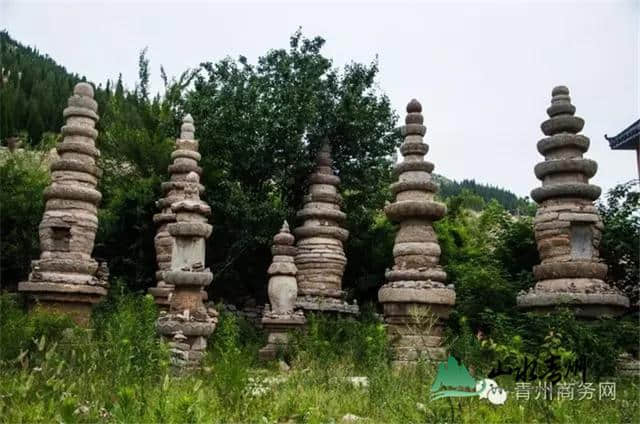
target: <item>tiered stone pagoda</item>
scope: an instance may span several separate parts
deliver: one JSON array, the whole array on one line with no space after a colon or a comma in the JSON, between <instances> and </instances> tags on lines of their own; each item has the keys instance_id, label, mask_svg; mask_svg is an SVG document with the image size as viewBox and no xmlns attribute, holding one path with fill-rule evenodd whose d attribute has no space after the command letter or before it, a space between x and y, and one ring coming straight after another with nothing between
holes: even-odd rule
<instances>
[{"instance_id":1,"label":"tiered stone pagoda","mask_svg":"<svg viewBox=\"0 0 640 424\"><path fill-rule=\"evenodd\" d=\"M186 177L183 187L185 199L172 204L171 209L175 216L175 221L167 225L167 230L173 239L171 268L163 274L164 280L174 288L170 301L169 312L161 311L157 324L158 331L169 341L172 357L172 364L178 367L193 368L197 367L205 354L208 336L212 334L216 326L218 313L214 309L204 306L201 290L211 283L213 276L209 269L204 267L206 242L212 231L212 226L207 223L207 217L211 212L210 207L200 199L199 193L201 189L198 173L191 171ZM181 139L180 143L184 145L197 144L195 140ZM193 158L191 163L185 162L181 166L193 168L197 166Z\"/></svg>"},{"instance_id":2,"label":"tiered stone pagoda","mask_svg":"<svg viewBox=\"0 0 640 424\"><path fill-rule=\"evenodd\" d=\"M588 319L608 315L620 315L629 305L628 298L605 282L608 266L599 258L599 247L603 225L597 209L592 203L600 196L601 188L588 182L597 172L597 163L582 156L588 150L590 141L587 137L578 134L584 126L584 119L574 116L575 108L571 103L568 87L558 86L553 89L551 104L547 111L549 118L541 124L542 132L547 136L537 143L538 150L546 159L535 166L536 177L542 181L542 186L531 191L531 198L539 204L534 222L536 242L542 263L534 267L534 276L537 283L528 293L521 293L517 298L519 308L536 312L547 312L559 307L569 307L579 317Z\"/></svg>"},{"instance_id":3,"label":"tiered stone pagoda","mask_svg":"<svg viewBox=\"0 0 640 424\"><path fill-rule=\"evenodd\" d=\"M447 275L439 264L441 250L432 223L443 217L446 211L446 206L433 200L438 187L432 180L431 175L434 165L423 159L429 148L422 140L427 128L423 124L420 102L414 99L407 106L407 116L402 131L404 141L399 149L405 158L394 167L399 180L390 186L396 200L385 207L385 213L390 220L400 224L393 247L394 264L393 269L386 272L387 283L380 288L378 297L383 306L385 319L394 349L394 364L399 365L410 363L420 358L439 360L445 357L444 349L440 347L443 324L455 303L455 292L452 285L446 285Z\"/></svg>"},{"instance_id":4,"label":"tiered stone pagoda","mask_svg":"<svg viewBox=\"0 0 640 424\"><path fill-rule=\"evenodd\" d=\"M338 191L340 179L333 171L330 145L325 141L317 156L317 165L310 177L309 193L304 197L304 207L297 213L297 217L303 221L302 225L294 230L298 249L294 262L297 267L298 297L297 305L304 310L340 313L358 313L357 305L350 305L344 300L345 294L342 288L342 278L346 264L343 246L349 235L348 230L342 227L346 219L346 214L340 210L342 198Z\"/></svg>"},{"instance_id":5,"label":"tiered stone pagoda","mask_svg":"<svg viewBox=\"0 0 640 424\"><path fill-rule=\"evenodd\" d=\"M272 263L267 271L269 276L268 288L269 304L265 306L262 324L268 336L267 345L259 351L260 360L269 360L275 358L279 350L284 348L289 343L289 333L293 330L300 329L305 323L303 312L294 310L298 292L296 277L297 269L294 260L297 250L294 244L294 237L290 232L288 223L285 221L279 233L274 236L271 250L273 257Z\"/></svg>"},{"instance_id":6,"label":"tiered stone pagoda","mask_svg":"<svg viewBox=\"0 0 640 424\"><path fill-rule=\"evenodd\" d=\"M183 119L180 136L175 143L175 149L171 156L173 162L169 167L170 181L162 183L163 198L156 202L161 211L153 216L154 222L157 226L157 231L154 240L157 264L156 279L157 283L156 287L149 288L149 293L153 295L156 303L161 309L165 310L169 308L170 298L174 287L166 282L163 276L165 271L169 270L171 266L173 239L167 229L169 224L175 222L176 217L171 208L174 203L185 199L185 188L187 184L186 178L189 172L201 173L201 168L197 165L201 158L198 149L198 142L194 139L195 127L191 115L187 114ZM204 186L198 184L200 193L204 193ZM204 290L203 295L206 301L206 294Z\"/></svg>"},{"instance_id":7,"label":"tiered stone pagoda","mask_svg":"<svg viewBox=\"0 0 640 424\"><path fill-rule=\"evenodd\" d=\"M91 257L98 225L97 210L102 194L96 189L100 173L97 163L100 153L96 146L97 131L95 125L99 118L97 114L98 106L94 98L94 91L90 83L77 83L63 113L66 123L62 128L63 141L56 146L59 158L51 164L51 183L44 193L45 211L39 227L39 233L41 254L39 259L32 262L28 281L19 283L19 291L29 294L32 300L31 305L66 313L80 325L86 325L90 317L91 306L99 302L108 293L108 269L105 262L99 263Z\"/></svg>"}]
</instances>

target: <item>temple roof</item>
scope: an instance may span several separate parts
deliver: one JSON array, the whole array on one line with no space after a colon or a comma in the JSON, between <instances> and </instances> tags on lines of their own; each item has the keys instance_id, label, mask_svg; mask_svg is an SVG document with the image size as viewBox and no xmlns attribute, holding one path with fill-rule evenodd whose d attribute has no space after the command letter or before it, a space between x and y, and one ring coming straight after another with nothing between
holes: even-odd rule
<instances>
[{"instance_id":1,"label":"temple roof","mask_svg":"<svg viewBox=\"0 0 640 424\"><path fill-rule=\"evenodd\" d=\"M625 129L618 134L612 137L608 137L605 133L605 137L609 142L610 148L616 150L623 149L627 149L632 150L637 148L640 141L640 119L639 119L633 123Z\"/></svg>"}]
</instances>

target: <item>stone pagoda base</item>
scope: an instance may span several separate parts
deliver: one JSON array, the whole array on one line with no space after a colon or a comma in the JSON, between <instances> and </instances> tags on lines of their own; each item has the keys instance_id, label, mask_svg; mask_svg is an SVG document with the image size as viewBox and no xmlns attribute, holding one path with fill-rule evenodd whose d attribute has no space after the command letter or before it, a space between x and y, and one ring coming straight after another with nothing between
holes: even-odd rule
<instances>
[{"instance_id":1,"label":"stone pagoda base","mask_svg":"<svg viewBox=\"0 0 640 424\"><path fill-rule=\"evenodd\" d=\"M162 310L156 324L159 333L165 337L169 342L169 346L171 354L171 364L177 368L194 369L198 368L206 352L207 342L207 338L212 334L216 327L218 319L217 311L210 308L205 316L200 316L196 319L195 317L184 314L170 314Z\"/></svg>"},{"instance_id":2,"label":"stone pagoda base","mask_svg":"<svg viewBox=\"0 0 640 424\"><path fill-rule=\"evenodd\" d=\"M29 294L29 310L41 310L68 315L77 325L87 326L90 321L92 306L102 301L107 294L108 286L108 271L106 263L99 263L93 260L46 259L32 261L32 271L29 276L29 281L19 282L19 291Z\"/></svg>"},{"instance_id":3,"label":"stone pagoda base","mask_svg":"<svg viewBox=\"0 0 640 424\"><path fill-rule=\"evenodd\" d=\"M318 296L304 295L298 297L295 304L297 308L312 312L331 313L338 315L355 315L359 313L359 308L357 304L358 303L350 304L340 298L324 297Z\"/></svg>"},{"instance_id":4,"label":"stone pagoda base","mask_svg":"<svg viewBox=\"0 0 640 424\"><path fill-rule=\"evenodd\" d=\"M448 288L415 289L394 287L390 284L386 284L379 290L379 300L383 304L385 321L389 338L392 345L393 352L392 365L401 366L415 364L418 360L439 361L446 359L446 350L442 345L442 337L446 320L447 320L455 302L455 291Z\"/></svg>"},{"instance_id":5,"label":"stone pagoda base","mask_svg":"<svg viewBox=\"0 0 640 424\"><path fill-rule=\"evenodd\" d=\"M169 311L170 303L170 297L174 290L174 286L164 283L157 286L148 288L148 293L154 297L154 302L157 306L159 310L164 311ZM202 298L203 302L208 302L208 293L204 290L202 290Z\"/></svg>"},{"instance_id":6,"label":"stone pagoda base","mask_svg":"<svg viewBox=\"0 0 640 424\"><path fill-rule=\"evenodd\" d=\"M262 325L268 336L266 345L259 352L259 359L262 361L267 361L275 359L278 353L286 349L290 341L291 333L295 331L303 331L306 321L302 311L298 311L292 314L282 315L278 315L266 310L266 305L264 318L262 320Z\"/></svg>"},{"instance_id":7,"label":"stone pagoda base","mask_svg":"<svg viewBox=\"0 0 640 424\"><path fill-rule=\"evenodd\" d=\"M596 277L606 274L606 265L593 262L574 262L542 264L534 267L534 276L550 278L539 281L529 292L522 292L517 299L518 307L523 310L541 314L550 313L559 308L567 308L575 313L576 317L589 320L605 316L619 316L625 313L629 305L629 300L620 291ZM580 278L576 275L586 275L593 278Z\"/></svg>"}]
</instances>

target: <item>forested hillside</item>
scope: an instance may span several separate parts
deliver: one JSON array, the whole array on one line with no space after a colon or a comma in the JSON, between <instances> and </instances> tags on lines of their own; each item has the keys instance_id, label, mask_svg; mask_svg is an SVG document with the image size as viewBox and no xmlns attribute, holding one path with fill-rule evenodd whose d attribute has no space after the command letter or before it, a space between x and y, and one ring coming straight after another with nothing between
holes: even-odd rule
<instances>
[{"instance_id":1,"label":"forested hillside","mask_svg":"<svg viewBox=\"0 0 640 424\"><path fill-rule=\"evenodd\" d=\"M65 107L67 98L75 83L81 79L78 75L70 73L46 54L41 54L37 49L25 46L12 39L5 30L0 35L0 49L2 72L2 78L0 82L0 105L1 117L0 136L3 140L10 136L21 134L23 140L32 145L40 141L41 135L48 130L57 132L62 124L62 117L61 110Z\"/></svg>"},{"instance_id":2,"label":"forested hillside","mask_svg":"<svg viewBox=\"0 0 640 424\"><path fill-rule=\"evenodd\" d=\"M510 191L500 187L480 183L473 179L465 179L459 182L454 180L450 180L445 177L440 176L436 176L440 187L439 194L442 198L446 199L460 194L464 192L468 194L466 207L478 211L482 210L489 201L495 200L499 203L507 210L513 214L528 215L533 215L535 212L535 207L531 201L527 198L521 198Z\"/></svg>"}]
</instances>

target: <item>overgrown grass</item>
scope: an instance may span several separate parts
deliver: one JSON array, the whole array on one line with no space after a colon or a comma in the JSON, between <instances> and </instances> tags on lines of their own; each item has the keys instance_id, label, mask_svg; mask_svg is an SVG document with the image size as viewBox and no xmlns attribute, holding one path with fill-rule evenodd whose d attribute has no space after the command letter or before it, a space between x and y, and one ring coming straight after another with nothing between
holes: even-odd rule
<instances>
[{"instance_id":1,"label":"overgrown grass","mask_svg":"<svg viewBox=\"0 0 640 424\"><path fill-rule=\"evenodd\" d=\"M640 421L639 382L617 378L617 400L534 400L517 400L514 394L514 382L508 377L498 377L498 383L510 393L505 405L495 406L477 398L430 401L430 389L435 373L434 365L423 363L414 368L395 371L390 368L384 328L372 313L360 320L340 320L309 316L308 332L295 337L292 349L282 354L293 367L287 372L279 371L275 364L259 365L256 352L263 342L262 335L231 314L222 314L201 371L188 375L178 376L169 369L167 349L155 335L154 323L156 311L150 298L119 295L109 300L94 316L95 330L88 331L61 324L58 318L25 315L13 299L2 296L2 358L0 380L0 415L2 422L129 422L133 423L162 422L188 423L203 422L305 422L316 423L339 422L348 414L359 416L365 422L388 423L423 422L518 422L628 423ZM349 377L367 377L368 385L364 387L351 383Z\"/></svg>"}]
</instances>

